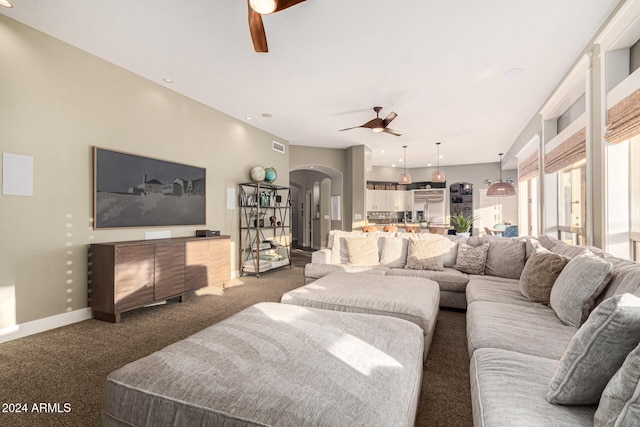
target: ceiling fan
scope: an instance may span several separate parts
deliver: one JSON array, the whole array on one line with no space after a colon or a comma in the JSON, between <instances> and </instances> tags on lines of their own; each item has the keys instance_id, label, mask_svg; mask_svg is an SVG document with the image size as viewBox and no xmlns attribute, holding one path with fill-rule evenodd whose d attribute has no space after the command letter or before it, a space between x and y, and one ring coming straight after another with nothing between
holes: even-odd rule
<instances>
[{"instance_id":1,"label":"ceiling fan","mask_svg":"<svg viewBox=\"0 0 640 427\"><path fill-rule=\"evenodd\" d=\"M262 19L262 15L265 15L275 13L305 1L306 0L248 0L249 21L249 25L254 48L256 52L268 52L268 48L265 30Z\"/></svg>"},{"instance_id":2,"label":"ceiling fan","mask_svg":"<svg viewBox=\"0 0 640 427\"><path fill-rule=\"evenodd\" d=\"M382 132L388 133L397 136L401 136L402 134L394 130L387 127L391 121L397 117L397 114L393 111L389 113L385 119L379 118L379 113L382 109L382 107L377 106L372 109L376 112L376 118L375 118L360 126L353 127L339 130L344 131L359 128L368 128L377 133Z\"/></svg>"}]
</instances>

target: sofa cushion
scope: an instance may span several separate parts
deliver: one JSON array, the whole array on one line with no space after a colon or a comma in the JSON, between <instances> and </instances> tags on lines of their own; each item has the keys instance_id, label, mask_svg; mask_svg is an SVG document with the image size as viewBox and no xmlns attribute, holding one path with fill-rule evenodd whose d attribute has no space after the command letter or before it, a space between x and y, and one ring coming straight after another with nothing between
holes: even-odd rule
<instances>
[{"instance_id":1,"label":"sofa cushion","mask_svg":"<svg viewBox=\"0 0 640 427\"><path fill-rule=\"evenodd\" d=\"M471 274L484 274L485 268L485 264L489 247L489 243L474 247L464 243L459 243L456 263L453 267L460 271Z\"/></svg>"},{"instance_id":2,"label":"sofa cushion","mask_svg":"<svg viewBox=\"0 0 640 427\"><path fill-rule=\"evenodd\" d=\"M305 270L304 275L306 278L315 279L323 277L331 273L336 272L361 273L377 275L385 275L390 270L388 267L380 266L353 266L346 264L317 264L309 263L305 265Z\"/></svg>"},{"instance_id":3,"label":"sofa cushion","mask_svg":"<svg viewBox=\"0 0 640 427\"><path fill-rule=\"evenodd\" d=\"M516 279L520 277L525 264L525 241L516 239L511 240L505 239L496 240L489 241L489 246L486 258L485 269L484 273L488 275Z\"/></svg>"},{"instance_id":4,"label":"sofa cushion","mask_svg":"<svg viewBox=\"0 0 640 427\"><path fill-rule=\"evenodd\" d=\"M547 399L550 403L569 405L582 405L597 404L604 389L608 382L620 367L629 353L640 343L640 299L630 294L623 294L604 301L596 308L575 335L567 348L549 385Z\"/></svg>"},{"instance_id":5,"label":"sofa cushion","mask_svg":"<svg viewBox=\"0 0 640 427\"><path fill-rule=\"evenodd\" d=\"M348 237L345 239L348 252L349 264L355 266L368 266L379 265L378 248L377 241L376 239L361 237Z\"/></svg>"},{"instance_id":6,"label":"sofa cushion","mask_svg":"<svg viewBox=\"0 0 640 427\"><path fill-rule=\"evenodd\" d=\"M586 426L593 425L593 416L596 406L562 406L550 404L545 399L549 380L555 369L557 361L525 354L517 353L500 349L487 348L477 350L473 355L470 365L471 389L473 418L475 426L522 426L533 427L564 426Z\"/></svg>"},{"instance_id":7,"label":"sofa cushion","mask_svg":"<svg viewBox=\"0 0 640 427\"><path fill-rule=\"evenodd\" d=\"M551 308L540 304L532 303L528 306L485 301L477 301L467 305L467 339L470 355L479 348L499 348L551 359L559 360L571 339L576 332L576 328L564 324L560 321Z\"/></svg>"},{"instance_id":8,"label":"sofa cushion","mask_svg":"<svg viewBox=\"0 0 640 427\"><path fill-rule=\"evenodd\" d=\"M598 303L615 295L626 293L630 293L640 297L640 264L609 255L605 255L605 259L613 264L611 275L611 279L604 291L595 301Z\"/></svg>"},{"instance_id":9,"label":"sofa cushion","mask_svg":"<svg viewBox=\"0 0 640 427\"><path fill-rule=\"evenodd\" d=\"M396 237L384 237L382 241L382 250L380 258L380 264L390 268L404 268L407 260L408 244L409 240L407 239Z\"/></svg>"},{"instance_id":10,"label":"sofa cushion","mask_svg":"<svg viewBox=\"0 0 640 427\"><path fill-rule=\"evenodd\" d=\"M409 240L407 260L405 268L410 269L443 271L443 241L441 238L436 240L417 240L411 239Z\"/></svg>"},{"instance_id":11,"label":"sofa cushion","mask_svg":"<svg viewBox=\"0 0 640 427\"><path fill-rule=\"evenodd\" d=\"M564 323L578 328L586 319L595 302L595 298L602 292L608 281L612 264L597 256L578 256L570 261L564 268L553 285L550 296L550 305Z\"/></svg>"},{"instance_id":12,"label":"sofa cushion","mask_svg":"<svg viewBox=\"0 0 640 427\"><path fill-rule=\"evenodd\" d=\"M466 290L467 304L477 301L487 301L528 306L533 305L537 305L521 294L517 280L487 276L482 276L470 275Z\"/></svg>"},{"instance_id":13,"label":"sofa cushion","mask_svg":"<svg viewBox=\"0 0 640 427\"><path fill-rule=\"evenodd\" d=\"M519 288L522 294L533 302L549 303L550 299L551 290L557 278L567 264L570 260L570 258L557 254L551 252L543 248L539 248L530 256L526 263L519 280Z\"/></svg>"},{"instance_id":14,"label":"sofa cushion","mask_svg":"<svg viewBox=\"0 0 640 427\"><path fill-rule=\"evenodd\" d=\"M594 418L594 426L636 426L640 425L640 345L638 345L626 358L622 366L614 375L607 385L603 392L597 409Z\"/></svg>"},{"instance_id":15,"label":"sofa cushion","mask_svg":"<svg viewBox=\"0 0 640 427\"><path fill-rule=\"evenodd\" d=\"M429 279L438 282L441 291L448 291L464 293L469 279L468 275L452 268L445 268L442 271L428 270L396 269L391 269L386 272L386 275L391 276L414 277L419 277Z\"/></svg>"}]
</instances>

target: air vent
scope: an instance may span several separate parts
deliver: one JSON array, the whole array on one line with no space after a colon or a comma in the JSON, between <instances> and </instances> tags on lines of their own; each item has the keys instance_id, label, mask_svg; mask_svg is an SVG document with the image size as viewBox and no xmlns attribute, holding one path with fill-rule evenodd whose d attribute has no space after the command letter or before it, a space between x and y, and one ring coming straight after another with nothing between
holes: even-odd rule
<instances>
[{"instance_id":1,"label":"air vent","mask_svg":"<svg viewBox=\"0 0 640 427\"><path fill-rule=\"evenodd\" d=\"M276 151L283 154L285 153L285 145L275 141L272 141L272 149Z\"/></svg>"}]
</instances>

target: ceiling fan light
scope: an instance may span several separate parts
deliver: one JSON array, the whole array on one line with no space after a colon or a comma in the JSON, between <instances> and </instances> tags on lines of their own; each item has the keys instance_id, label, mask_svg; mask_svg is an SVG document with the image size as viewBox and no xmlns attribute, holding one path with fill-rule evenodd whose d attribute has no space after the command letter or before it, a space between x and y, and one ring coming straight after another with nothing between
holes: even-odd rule
<instances>
[{"instance_id":1,"label":"ceiling fan light","mask_svg":"<svg viewBox=\"0 0 640 427\"><path fill-rule=\"evenodd\" d=\"M372 130L374 133L378 133L383 132L384 128L382 127L374 127L376 128L372 128Z\"/></svg>"},{"instance_id":2,"label":"ceiling fan light","mask_svg":"<svg viewBox=\"0 0 640 427\"><path fill-rule=\"evenodd\" d=\"M250 7L256 12L262 14L268 14L273 13L276 9L278 3L274 0L249 0Z\"/></svg>"},{"instance_id":3,"label":"ceiling fan light","mask_svg":"<svg viewBox=\"0 0 640 427\"><path fill-rule=\"evenodd\" d=\"M432 175L432 182L444 182L447 180L443 171L437 170L439 171L435 171Z\"/></svg>"},{"instance_id":4,"label":"ceiling fan light","mask_svg":"<svg viewBox=\"0 0 640 427\"><path fill-rule=\"evenodd\" d=\"M0 0L0 6L2 6L8 8L12 8L14 7L12 3L10 1L6 0Z\"/></svg>"}]
</instances>

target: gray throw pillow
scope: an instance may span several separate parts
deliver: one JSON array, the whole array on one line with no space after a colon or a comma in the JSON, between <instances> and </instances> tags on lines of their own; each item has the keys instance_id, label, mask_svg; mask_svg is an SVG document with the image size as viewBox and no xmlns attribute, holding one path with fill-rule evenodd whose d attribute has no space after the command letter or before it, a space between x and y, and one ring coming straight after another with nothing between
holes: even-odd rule
<instances>
[{"instance_id":1,"label":"gray throw pillow","mask_svg":"<svg viewBox=\"0 0 640 427\"><path fill-rule=\"evenodd\" d=\"M455 265L452 267L458 270L466 273L483 275L485 270L485 264L489 247L489 243L483 244L477 247L473 247L465 243L460 242L458 245L458 251Z\"/></svg>"},{"instance_id":2,"label":"gray throw pillow","mask_svg":"<svg viewBox=\"0 0 640 427\"><path fill-rule=\"evenodd\" d=\"M520 278L523 269L525 265L525 247L526 245L524 240L506 239L494 239L489 241L489 247L486 260L485 269L485 274L500 277L515 279Z\"/></svg>"},{"instance_id":3,"label":"gray throw pillow","mask_svg":"<svg viewBox=\"0 0 640 427\"><path fill-rule=\"evenodd\" d=\"M605 300L592 312L588 319L574 336L566 349L550 382L547 399L550 403L566 405L592 405L598 403L607 384L622 365L626 357L640 343L640 298L630 294L623 294Z\"/></svg>"},{"instance_id":4,"label":"gray throw pillow","mask_svg":"<svg viewBox=\"0 0 640 427\"><path fill-rule=\"evenodd\" d=\"M568 262L558 277L551 290L550 299L550 306L563 323L578 328L586 319L594 303L595 299L602 291L608 282L612 264L597 256L579 256Z\"/></svg>"},{"instance_id":5,"label":"gray throw pillow","mask_svg":"<svg viewBox=\"0 0 640 427\"><path fill-rule=\"evenodd\" d=\"M533 253L526 262L519 281L519 288L523 296L528 297L531 301L546 304L550 303L550 297L552 288L556 280L570 259L564 256L553 253L539 246Z\"/></svg>"},{"instance_id":6,"label":"gray throw pillow","mask_svg":"<svg viewBox=\"0 0 640 427\"><path fill-rule=\"evenodd\" d=\"M609 382L603 392L597 409L594 418L594 427L614 426L625 427L637 426L640 425L640 344L627 356L622 366L615 374Z\"/></svg>"}]
</instances>

